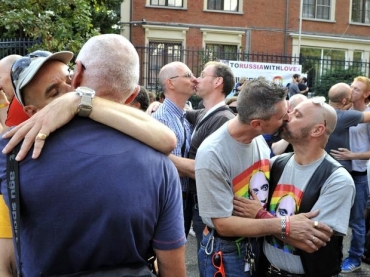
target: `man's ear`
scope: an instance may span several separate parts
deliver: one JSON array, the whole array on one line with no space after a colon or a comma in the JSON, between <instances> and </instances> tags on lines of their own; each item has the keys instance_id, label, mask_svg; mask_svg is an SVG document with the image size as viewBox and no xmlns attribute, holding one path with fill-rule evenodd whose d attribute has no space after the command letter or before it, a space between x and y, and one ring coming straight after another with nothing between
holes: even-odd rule
<instances>
[{"instance_id":1,"label":"man's ear","mask_svg":"<svg viewBox=\"0 0 370 277\"><path fill-rule=\"evenodd\" d=\"M76 61L71 84L73 88L75 88L79 87L81 83L83 78L84 68L81 62L80 61Z\"/></svg>"},{"instance_id":2,"label":"man's ear","mask_svg":"<svg viewBox=\"0 0 370 277\"><path fill-rule=\"evenodd\" d=\"M250 125L251 127L257 130L260 130L260 132L262 127L261 124L261 120L259 119L253 119L252 121L251 119Z\"/></svg>"},{"instance_id":3,"label":"man's ear","mask_svg":"<svg viewBox=\"0 0 370 277\"><path fill-rule=\"evenodd\" d=\"M128 104L132 102L136 97L138 94L140 90L140 86L136 86L135 90L133 92L126 100L124 104Z\"/></svg>"},{"instance_id":4,"label":"man's ear","mask_svg":"<svg viewBox=\"0 0 370 277\"><path fill-rule=\"evenodd\" d=\"M32 105L28 105L24 107L23 108L24 112L30 117L31 117L39 110L36 106Z\"/></svg>"},{"instance_id":5,"label":"man's ear","mask_svg":"<svg viewBox=\"0 0 370 277\"><path fill-rule=\"evenodd\" d=\"M311 134L311 136L315 137L319 137L320 136L324 133L325 133L325 131L326 127L322 124L318 124L320 125L316 125L312 131Z\"/></svg>"}]
</instances>

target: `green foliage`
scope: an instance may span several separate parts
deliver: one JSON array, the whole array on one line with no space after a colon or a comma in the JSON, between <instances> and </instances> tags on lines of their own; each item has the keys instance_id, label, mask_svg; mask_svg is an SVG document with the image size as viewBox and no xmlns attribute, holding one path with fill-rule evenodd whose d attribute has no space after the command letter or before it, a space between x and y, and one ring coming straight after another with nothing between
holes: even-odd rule
<instances>
[{"instance_id":1,"label":"green foliage","mask_svg":"<svg viewBox=\"0 0 370 277\"><path fill-rule=\"evenodd\" d=\"M105 1L101 0L0 0L0 31L3 38L22 38L41 39L41 44L32 47L29 51L36 49L45 49L53 52L63 50L69 50L77 53L86 40L95 35L101 33L111 33L119 29L114 30L114 25L118 26L120 5L120 0ZM111 11L113 7L117 11Z\"/></svg>"},{"instance_id":2,"label":"green foliage","mask_svg":"<svg viewBox=\"0 0 370 277\"><path fill-rule=\"evenodd\" d=\"M326 97L331 86L334 84L341 82L349 84L352 82L355 77L363 75L361 71L358 67L353 66L346 69L329 71L325 74L322 75L320 79L316 84L314 88L315 94L316 95L322 95Z\"/></svg>"}]
</instances>

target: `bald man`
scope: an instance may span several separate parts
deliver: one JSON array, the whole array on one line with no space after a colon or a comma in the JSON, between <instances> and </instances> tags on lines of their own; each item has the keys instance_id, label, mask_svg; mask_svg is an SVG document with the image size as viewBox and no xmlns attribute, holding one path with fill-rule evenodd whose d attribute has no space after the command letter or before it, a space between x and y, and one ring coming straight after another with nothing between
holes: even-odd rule
<instances>
[{"instance_id":1,"label":"bald man","mask_svg":"<svg viewBox=\"0 0 370 277\"><path fill-rule=\"evenodd\" d=\"M324 223L333 228L334 234L328 244L318 251L310 254L299 251L286 242L284 237L280 239L274 238L266 238L263 245L263 249L269 264L267 266L268 276L293 276L297 274L303 276L336 276L341 270L342 247L341 242L347 231L351 207L353 203L355 189L353 181L349 173L325 151L325 146L336 125L337 118L335 110L325 102L325 97L316 97L302 102L289 114L290 119L281 129L281 137L293 145L295 154L285 154L274 157L271 161L272 165L271 169L270 190L269 205L268 209L272 215L277 216L275 210L281 198L287 195L292 196L296 203L295 207L292 200L289 207L290 211L297 210L296 214L304 212L308 209L312 211L320 210L319 214L314 218L317 222ZM284 157L287 161L283 168L280 177L275 175L273 169L277 167L282 168L278 165ZM317 181L320 170L329 169L330 174L320 178L321 183L311 182L311 178ZM250 216L255 216L260 208L258 201L254 200L256 208ZM238 203L251 201L238 199L234 202L234 206L241 207ZM242 209L233 212L240 216L247 216ZM318 239L313 235L311 239L314 243ZM318 191L318 194L313 194L312 191ZM283 216L290 217L287 213ZM249 213L253 210L249 207ZM274 176L276 182L272 181Z\"/></svg>"},{"instance_id":2,"label":"bald man","mask_svg":"<svg viewBox=\"0 0 370 277\"><path fill-rule=\"evenodd\" d=\"M348 110L352 105L352 89L348 84L344 83L337 83L331 87L328 94L329 100L329 105L333 107L337 114L337 123L336 127L334 131L331 135L326 146L325 150L329 153L333 150L338 150L339 148L343 148L350 149L349 134L349 127L356 126L360 123L370 122L370 112L362 112L355 110ZM343 165L348 171L348 172L352 172L352 165L351 160L339 160L339 163Z\"/></svg>"}]
</instances>

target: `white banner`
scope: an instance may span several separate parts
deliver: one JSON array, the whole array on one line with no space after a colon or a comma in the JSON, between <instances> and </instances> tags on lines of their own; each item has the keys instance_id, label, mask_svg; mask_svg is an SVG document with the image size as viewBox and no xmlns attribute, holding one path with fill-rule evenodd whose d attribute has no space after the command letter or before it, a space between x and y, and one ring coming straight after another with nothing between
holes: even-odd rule
<instances>
[{"instance_id":1,"label":"white banner","mask_svg":"<svg viewBox=\"0 0 370 277\"><path fill-rule=\"evenodd\" d=\"M221 60L220 62L227 64L232 70L237 83L241 77L245 77L247 80L251 80L257 78L261 76L266 78L266 80L275 82L280 85L285 86L292 81L292 76L295 74L303 75L301 73L302 67L301 65L268 63L250 62L239 61Z\"/></svg>"}]
</instances>

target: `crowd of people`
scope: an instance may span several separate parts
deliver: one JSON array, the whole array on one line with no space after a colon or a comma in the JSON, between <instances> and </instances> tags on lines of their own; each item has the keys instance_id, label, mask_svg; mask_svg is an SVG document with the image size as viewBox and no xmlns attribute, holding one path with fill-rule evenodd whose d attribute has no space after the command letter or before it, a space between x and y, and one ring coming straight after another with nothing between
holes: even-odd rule
<instances>
[{"instance_id":1,"label":"crowd of people","mask_svg":"<svg viewBox=\"0 0 370 277\"><path fill-rule=\"evenodd\" d=\"M370 79L359 75L350 85L342 83L334 84L328 93L328 104L324 97L307 98L307 80L294 75L288 89L261 78L235 83L235 76L228 65L215 61L207 62L197 78L185 63L176 61L163 65L157 79L163 90L160 100L139 84L139 58L133 45L123 36L108 34L95 36L88 40L77 55L73 72L69 66L74 54L67 51L52 53L40 50L23 57L15 55L7 56L0 61L0 117L4 135L1 142L0 171L1 196L0 209L0 276L73 276L186 276L185 245L191 226L196 236L199 273L200 277L279 276L334 276L359 269L362 261L367 259L365 212L368 198L367 161L370 157L370 111L367 105L370 94ZM348 256L343 260L343 239L349 227L353 230ZM195 94L202 99L202 108L194 110L187 100ZM227 98L234 89L235 96Z\"/></svg>"}]
</instances>

